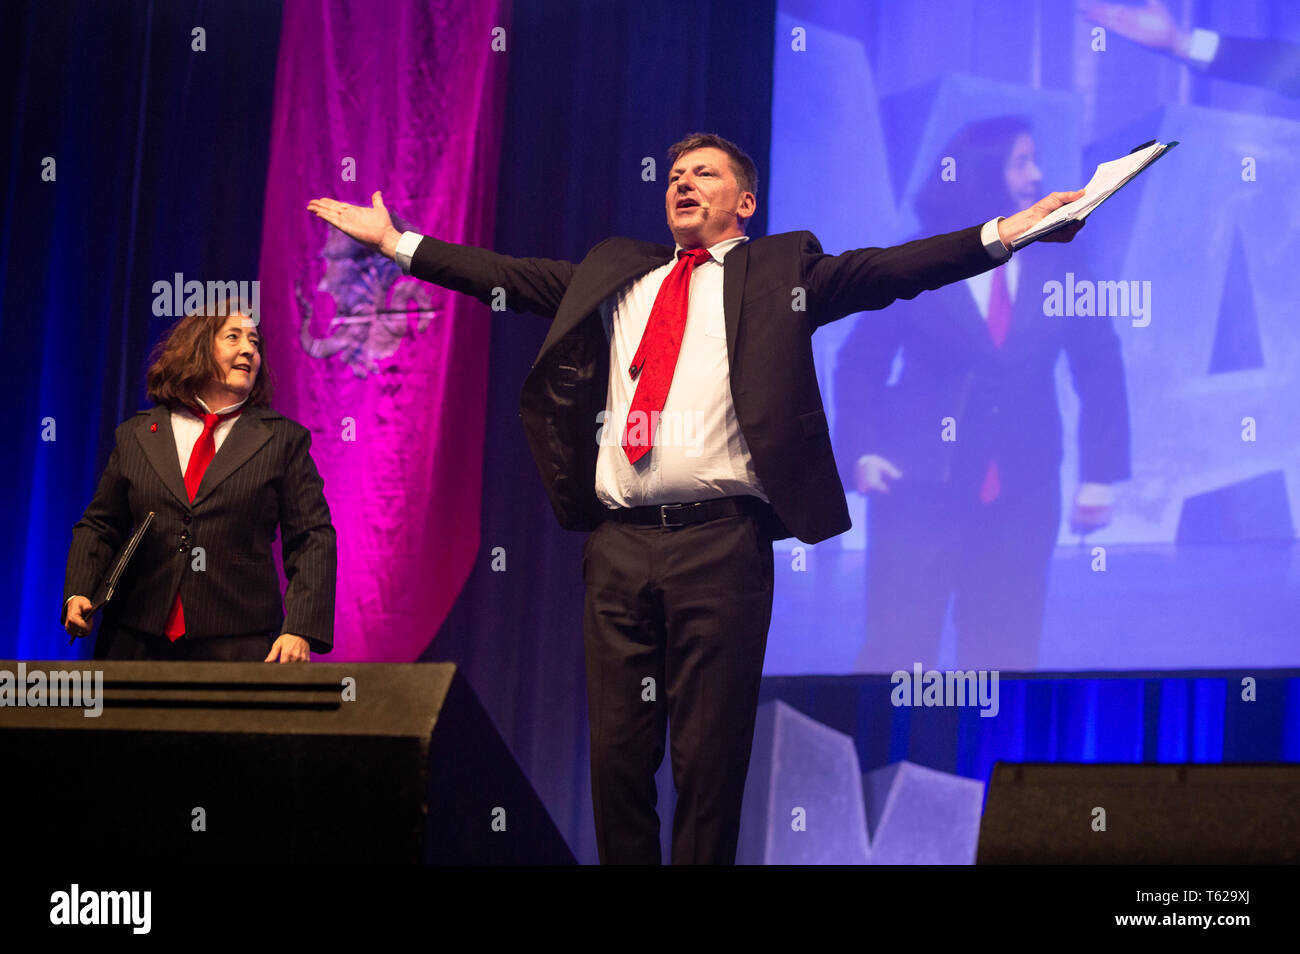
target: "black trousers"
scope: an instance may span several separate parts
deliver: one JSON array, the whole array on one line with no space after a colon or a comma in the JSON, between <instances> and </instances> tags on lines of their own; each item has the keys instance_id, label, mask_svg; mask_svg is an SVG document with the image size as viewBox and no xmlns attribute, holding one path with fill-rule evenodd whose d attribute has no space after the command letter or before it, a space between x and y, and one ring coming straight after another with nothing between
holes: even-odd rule
<instances>
[{"instance_id":1,"label":"black trousers","mask_svg":"<svg viewBox=\"0 0 1300 954\"><path fill-rule=\"evenodd\" d=\"M672 863L734 864L773 595L773 542L756 517L738 514L671 530L606 521L591 534L584 549L583 570L586 587L584 627L595 827L601 863L661 863L655 773L663 759L667 729L677 801L672 830Z\"/></svg>"},{"instance_id":2,"label":"black trousers","mask_svg":"<svg viewBox=\"0 0 1300 954\"><path fill-rule=\"evenodd\" d=\"M936 666L944 620L951 599L957 639L957 667L1020 671L1036 669L1051 558L1057 541L1061 512L1059 483L1052 481L1004 494L987 505L978 501L977 492L959 493L949 485L900 480L893 484L888 494L870 496L866 568L866 637L857 668L873 672L909 671L916 662L929 669Z\"/></svg>"},{"instance_id":3,"label":"black trousers","mask_svg":"<svg viewBox=\"0 0 1300 954\"><path fill-rule=\"evenodd\" d=\"M278 635L270 634L194 639L182 637L174 643L165 636L156 635L110 623L106 621L98 634L93 655L95 659L116 660L203 661L234 662L263 662Z\"/></svg>"}]
</instances>

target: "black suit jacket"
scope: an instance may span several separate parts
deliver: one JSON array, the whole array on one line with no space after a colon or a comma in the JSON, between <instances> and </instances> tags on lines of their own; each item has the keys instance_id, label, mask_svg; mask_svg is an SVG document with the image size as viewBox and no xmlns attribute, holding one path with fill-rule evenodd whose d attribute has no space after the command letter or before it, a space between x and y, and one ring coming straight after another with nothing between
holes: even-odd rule
<instances>
[{"instance_id":1,"label":"black suit jacket","mask_svg":"<svg viewBox=\"0 0 1300 954\"><path fill-rule=\"evenodd\" d=\"M279 632L305 637L315 653L332 648L336 574L336 539L319 474L310 455L310 431L268 408L246 408L229 431L206 471L192 504L186 492L168 409L160 406L137 414L117 427L116 444L92 501L74 528L65 581L64 599L76 594L92 598L115 553L150 510L157 514L105 612L105 620L161 636L178 586L182 596L188 639ZM288 588L283 603L272 548L278 527ZM203 548L204 570L195 570L195 547Z\"/></svg>"},{"instance_id":2,"label":"black suit jacket","mask_svg":"<svg viewBox=\"0 0 1300 954\"><path fill-rule=\"evenodd\" d=\"M1049 245L1036 245L1018 254L1020 271L1009 332L1000 349L993 345L988 328L964 282L861 320L838 350L834 382L835 436L843 478L852 486L855 463L863 454L878 454L892 461L907 479L953 483L974 498L990 456L996 457L1003 489L1013 492L1058 488L1063 445L1054 369L1063 351L1081 404L1078 439L1080 481L1109 483L1129 477L1129 420L1123 362L1118 338L1108 317L1045 317L1043 282L1064 280L1073 259ZM956 441L942 440L941 422L948 417L955 419ZM894 386L886 386L896 353L901 349L902 367Z\"/></svg>"},{"instance_id":3,"label":"black suit jacket","mask_svg":"<svg viewBox=\"0 0 1300 954\"><path fill-rule=\"evenodd\" d=\"M1215 58L1204 67L1207 76L1255 85L1276 91L1290 97L1300 97L1300 45L1285 40L1261 39L1221 36Z\"/></svg>"},{"instance_id":4,"label":"black suit jacket","mask_svg":"<svg viewBox=\"0 0 1300 954\"><path fill-rule=\"evenodd\" d=\"M810 336L818 326L855 312L876 309L983 271L994 265L975 227L890 248L864 248L833 256L823 252L814 234L806 231L779 234L739 244L725 257L723 298L731 388L736 414L760 480L782 526L774 528L778 536L794 535L810 544L845 531L851 523L836 468L813 360ZM598 305L628 283L673 259L673 247L616 236L596 245L580 264L543 258L517 258L425 237L412 257L410 274L490 303L496 289L504 289L507 308L553 319L549 333L523 388L520 407L527 438L558 520L565 529L590 530L601 520L604 509L595 494L598 416L605 408L609 376L609 347Z\"/></svg>"}]
</instances>

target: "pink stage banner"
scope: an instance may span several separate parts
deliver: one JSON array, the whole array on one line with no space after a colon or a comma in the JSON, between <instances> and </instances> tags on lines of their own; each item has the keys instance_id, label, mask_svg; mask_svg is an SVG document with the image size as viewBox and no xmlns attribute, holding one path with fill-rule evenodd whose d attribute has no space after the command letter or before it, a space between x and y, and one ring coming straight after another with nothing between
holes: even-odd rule
<instances>
[{"instance_id":1,"label":"pink stage banner","mask_svg":"<svg viewBox=\"0 0 1300 954\"><path fill-rule=\"evenodd\" d=\"M308 199L324 196L367 206L375 189L404 227L453 242L490 247L507 54L493 51L494 28L507 26L499 0L288 0L284 7L268 171L260 267L262 322L276 388L274 408L308 427L338 536L339 558L335 643L329 661L412 661L430 644L467 578L478 550L490 311L478 302L402 276L396 265L349 240L306 211Z\"/></svg>"}]
</instances>

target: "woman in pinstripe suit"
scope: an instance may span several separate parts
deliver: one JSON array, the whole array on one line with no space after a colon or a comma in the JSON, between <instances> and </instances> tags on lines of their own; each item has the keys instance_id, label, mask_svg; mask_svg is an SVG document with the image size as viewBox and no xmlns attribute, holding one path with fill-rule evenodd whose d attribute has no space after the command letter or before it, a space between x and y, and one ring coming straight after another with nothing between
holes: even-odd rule
<instances>
[{"instance_id":1,"label":"woman in pinstripe suit","mask_svg":"<svg viewBox=\"0 0 1300 954\"><path fill-rule=\"evenodd\" d=\"M1069 523L1079 533L1098 529L1110 520L1116 483L1129 477L1129 415L1120 341L1108 318L1069 322L1046 315L1043 306L1044 281L1063 277L1078 259L1036 244L980 276L946 287L858 322L837 355L835 445L845 483L868 497L865 639L857 660L859 671L881 672L940 667L940 646L949 604L957 637L956 668L1036 669L1051 567L1061 522L1063 434L1055 368L1064 354L1079 401L1078 483ZM1024 118L1002 115L969 123L953 135L939 155L953 158L955 178L944 178L939 164L915 200L923 234L933 234L977 218L981 209L1036 196L1042 184L1031 127Z\"/></svg>"},{"instance_id":2,"label":"woman in pinstripe suit","mask_svg":"<svg viewBox=\"0 0 1300 954\"><path fill-rule=\"evenodd\" d=\"M91 599L115 555L150 511L156 515L105 608L95 658L295 662L332 648L337 544L320 476L310 454L310 431L269 409L271 388L257 322L216 302L179 321L157 347L147 377L148 396L155 406L130 418L116 429L116 444L91 503L74 528L65 581L63 625L72 636L88 635ZM288 587L282 599L272 548L278 529Z\"/></svg>"}]
</instances>

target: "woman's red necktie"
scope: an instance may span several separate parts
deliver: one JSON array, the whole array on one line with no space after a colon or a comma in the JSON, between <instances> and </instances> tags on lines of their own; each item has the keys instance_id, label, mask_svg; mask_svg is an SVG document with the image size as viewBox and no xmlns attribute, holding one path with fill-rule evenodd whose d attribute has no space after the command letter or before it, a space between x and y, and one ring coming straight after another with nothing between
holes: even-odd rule
<instances>
[{"instance_id":1,"label":"woman's red necktie","mask_svg":"<svg viewBox=\"0 0 1300 954\"><path fill-rule=\"evenodd\" d=\"M185 485L190 501L194 500L204 474L216 452L214 432L220 421L238 416L243 407L226 415L205 413L200 409L191 407L190 411L203 420L203 430L192 449L184 478ZM165 634L172 643L185 634L186 630L181 597L178 589L165 628Z\"/></svg>"}]
</instances>

